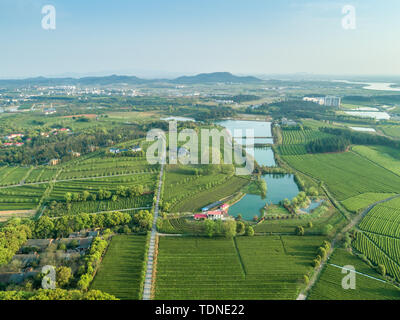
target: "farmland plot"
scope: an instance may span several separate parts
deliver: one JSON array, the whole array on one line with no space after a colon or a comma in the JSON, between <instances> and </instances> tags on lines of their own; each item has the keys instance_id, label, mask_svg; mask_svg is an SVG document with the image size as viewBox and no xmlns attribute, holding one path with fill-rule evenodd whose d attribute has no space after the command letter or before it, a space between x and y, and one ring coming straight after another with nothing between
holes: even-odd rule
<instances>
[{"instance_id":1,"label":"farmland plot","mask_svg":"<svg viewBox=\"0 0 400 320\"><path fill-rule=\"evenodd\" d=\"M400 177L391 172L352 152L345 153L325 154L314 154L295 156L284 156L284 160L288 162L291 166L300 171L311 176L316 179L324 182L335 197L337 199L341 201L367 192L378 193L395 193L400 192Z\"/></svg>"},{"instance_id":2,"label":"farmland plot","mask_svg":"<svg viewBox=\"0 0 400 320\"><path fill-rule=\"evenodd\" d=\"M46 184L41 184L37 185L29 185L21 186L10 188L0 189L0 210L29 210L35 208L38 204L42 196L48 185Z\"/></svg>"},{"instance_id":3,"label":"farmland plot","mask_svg":"<svg viewBox=\"0 0 400 320\"><path fill-rule=\"evenodd\" d=\"M20 183L27 173L29 172L30 168L18 167L4 167L0 172L0 185L11 185Z\"/></svg>"},{"instance_id":4,"label":"farmland plot","mask_svg":"<svg viewBox=\"0 0 400 320\"><path fill-rule=\"evenodd\" d=\"M306 148L306 144L312 141L322 138L330 137L331 135L322 132L318 130L311 130L307 129L305 130L282 130L282 145L278 147L280 154L285 155L298 155L307 154Z\"/></svg>"},{"instance_id":5,"label":"farmland plot","mask_svg":"<svg viewBox=\"0 0 400 320\"><path fill-rule=\"evenodd\" d=\"M388 274L398 280L400 280L400 198L395 199L381 204L372 209L360 223L359 227L362 231L357 234L356 238L353 242L353 247L362 253L376 265L383 264L386 268Z\"/></svg>"},{"instance_id":6,"label":"farmland plot","mask_svg":"<svg viewBox=\"0 0 400 320\"><path fill-rule=\"evenodd\" d=\"M298 288L304 274L312 269L311 263L317 248L324 241L323 237L270 236L264 237L238 237L234 239L228 239L218 238L214 239L200 238L185 238L160 237L157 270L155 299L296 299Z\"/></svg>"},{"instance_id":7,"label":"farmland plot","mask_svg":"<svg viewBox=\"0 0 400 320\"><path fill-rule=\"evenodd\" d=\"M169 167L166 173L165 186L163 197L163 202L170 205L169 212L180 212L195 211L200 209L206 205L227 197L237 192L244 186L249 183L248 178L239 177L226 174L219 172L214 174L198 175L194 175L194 168L186 168L182 167Z\"/></svg>"},{"instance_id":8,"label":"farmland plot","mask_svg":"<svg viewBox=\"0 0 400 320\"><path fill-rule=\"evenodd\" d=\"M343 201L342 200L342 204L346 207L347 210L354 212L366 208L370 205L374 203L388 198L396 194L392 193L364 193L353 197L351 197Z\"/></svg>"},{"instance_id":9,"label":"farmland plot","mask_svg":"<svg viewBox=\"0 0 400 320\"><path fill-rule=\"evenodd\" d=\"M392 148L380 146L369 147L365 146L354 146L353 150L364 157L385 168L399 175L400 175L400 151Z\"/></svg>"},{"instance_id":10,"label":"farmland plot","mask_svg":"<svg viewBox=\"0 0 400 320\"><path fill-rule=\"evenodd\" d=\"M142 290L143 274L145 267L145 263L146 243L147 237L143 235L122 235L113 237L90 289L99 290L111 294L120 299L140 299Z\"/></svg>"},{"instance_id":11,"label":"farmland plot","mask_svg":"<svg viewBox=\"0 0 400 320\"><path fill-rule=\"evenodd\" d=\"M400 290L391 284L382 281L383 277L359 258L351 254L344 249L337 248L329 260L316 284L312 289L308 298L311 300L379 300L400 299ZM356 273L356 286L355 290L351 289L344 289L342 286L342 279L346 274L342 274L342 269L335 266L343 267L348 265L354 266Z\"/></svg>"}]
</instances>

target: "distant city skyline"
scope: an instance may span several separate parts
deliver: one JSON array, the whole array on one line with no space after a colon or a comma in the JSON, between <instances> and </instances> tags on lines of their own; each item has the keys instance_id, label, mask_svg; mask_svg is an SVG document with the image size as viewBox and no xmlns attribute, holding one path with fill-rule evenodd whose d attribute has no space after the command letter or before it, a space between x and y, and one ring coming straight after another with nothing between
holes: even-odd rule
<instances>
[{"instance_id":1,"label":"distant city skyline","mask_svg":"<svg viewBox=\"0 0 400 320\"><path fill-rule=\"evenodd\" d=\"M400 43L396 40L400 26L400 2L396 0L356 0L352 1L326 0L256 0L250 1L228 0L173 0L169 1L151 0L84 1L2 0L0 4L0 35L0 78L21 78L41 76L69 76L78 77L92 75L126 74L147 78L172 77L183 75L221 71L242 75L260 75L304 73L308 75L400 75ZM42 8L46 5L52 5L56 10L56 30L46 30L42 29ZM347 5L355 8L355 29L344 29L342 20L348 15L341 10Z\"/></svg>"}]
</instances>

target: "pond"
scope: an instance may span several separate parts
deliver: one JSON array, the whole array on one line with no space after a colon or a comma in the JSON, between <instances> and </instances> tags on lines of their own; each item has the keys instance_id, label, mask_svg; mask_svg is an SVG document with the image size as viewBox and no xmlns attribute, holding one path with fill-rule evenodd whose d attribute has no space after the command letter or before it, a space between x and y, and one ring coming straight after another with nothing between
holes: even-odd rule
<instances>
[{"instance_id":1,"label":"pond","mask_svg":"<svg viewBox=\"0 0 400 320\"><path fill-rule=\"evenodd\" d=\"M244 220L252 220L255 215L260 216L260 210L264 207L266 203L273 204L277 204L286 198L291 199L295 197L299 193L299 189L294 180L294 176L287 174L267 174L261 177L267 182L267 194L265 199L258 195L247 194L229 209L229 215L236 217L240 214Z\"/></svg>"},{"instance_id":2,"label":"pond","mask_svg":"<svg viewBox=\"0 0 400 320\"><path fill-rule=\"evenodd\" d=\"M254 150L254 157L258 164L262 166L274 167L276 164L275 160L274 153L271 147L265 147L259 148L255 147ZM251 153L247 147L245 151L251 154Z\"/></svg>"},{"instance_id":3,"label":"pond","mask_svg":"<svg viewBox=\"0 0 400 320\"><path fill-rule=\"evenodd\" d=\"M246 129L254 129L254 137L258 137L263 138L272 137L271 124L271 122L259 121L253 121L233 120L226 120L222 121L219 121L216 123L226 128L231 131L232 135L234 135L234 130L237 129L241 129L242 131L242 136L245 136L246 132Z\"/></svg>"},{"instance_id":4,"label":"pond","mask_svg":"<svg viewBox=\"0 0 400 320\"><path fill-rule=\"evenodd\" d=\"M316 201L317 200L312 200L310 204L307 208L303 208L300 210L306 213L310 213L315 209L319 207L322 203L324 201L320 200Z\"/></svg>"}]
</instances>

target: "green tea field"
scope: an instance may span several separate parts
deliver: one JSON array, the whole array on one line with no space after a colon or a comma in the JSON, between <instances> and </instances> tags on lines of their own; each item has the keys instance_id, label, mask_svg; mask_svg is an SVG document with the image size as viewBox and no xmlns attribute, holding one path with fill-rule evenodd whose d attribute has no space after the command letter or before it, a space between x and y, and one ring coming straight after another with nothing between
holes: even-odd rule
<instances>
[{"instance_id":1,"label":"green tea field","mask_svg":"<svg viewBox=\"0 0 400 320\"><path fill-rule=\"evenodd\" d=\"M120 299L139 299L142 291L143 274L145 267L145 258L146 236L132 235L123 235L119 236L114 236L102 261L101 265L91 286L91 289L101 290L115 296Z\"/></svg>"},{"instance_id":2,"label":"green tea field","mask_svg":"<svg viewBox=\"0 0 400 320\"><path fill-rule=\"evenodd\" d=\"M312 270L312 261L315 257L317 248L322 244L324 238L316 236L308 237L286 236L257 236L255 237L238 237L234 239L219 238L215 239L182 237L183 238L165 237L160 237L155 295L155 299L236 299L295 299L300 285L304 275Z\"/></svg>"},{"instance_id":3,"label":"green tea field","mask_svg":"<svg viewBox=\"0 0 400 320\"><path fill-rule=\"evenodd\" d=\"M318 281L309 294L308 299L313 300L385 300L400 299L400 289L385 281L381 275L371 268L359 258L349 253L344 249L337 248L330 258L321 275ZM342 286L342 279L349 273L343 273L340 267L353 266L356 272L355 277L355 289L344 289Z\"/></svg>"},{"instance_id":4,"label":"green tea field","mask_svg":"<svg viewBox=\"0 0 400 320\"><path fill-rule=\"evenodd\" d=\"M316 179L325 183L335 198L341 201L367 192L378 193L395 193L400 192L400 177L384 168L352 152L344 152L346 153L322 154L313 154L294 156L284 156L284 160L288 162L291 166L300 171L311 176Z\"/></svg>"}]
</instances>

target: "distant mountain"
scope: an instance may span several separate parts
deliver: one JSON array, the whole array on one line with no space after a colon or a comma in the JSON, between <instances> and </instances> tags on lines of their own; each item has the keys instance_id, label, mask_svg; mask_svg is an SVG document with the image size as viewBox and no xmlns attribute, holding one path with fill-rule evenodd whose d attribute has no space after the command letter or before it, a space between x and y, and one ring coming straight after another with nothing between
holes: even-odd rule
<instances>
[{"instance_id":1,"label":"distant mountain","mask_svg":"<svg viewBox=\"0 0 400 320\"><path fill-rule=\"evenodd\" d=\"M262 80L252 76L236 76L228 72L217 72L213 73L204 73L193 76L185 76L179 77L170 81L174 83L185 84L190 84L213 83L253 83L262 82Z\"/></svg>"},{"instance_id":2,"label":"distant mountain","mask_svg":"<svg viewBox=\"0 0 400 320\"><path fill-rule=\"evenodd\" d=\"M41 77L22 79L4 80L0 80L0 86L26 86L30 85L35 86L45 86L68 85L83 85L81 86L100 85L123 84L123 83L130 84L143 84L149 82L149 80L145 80L134 76L126 76L110 75L112 76L98 77L69 78L51 78Z\"/></svg>"},{"instance_id":3,"label":"distant mountain","mask_svg":"<svg viewBox=\"0 0 400 320\"><path fill-rule=\"evenodd\" d=\"M74 85L79 86L103 86L117 84L123 84L134 85L154 83L158 82L176 84L199 84L222 83L256 83L264 81L262 79L250 76L236 76L227 72L217 72L213 73L204 73L193 76L182 76L172 80L162 79L156 79L148 80L139 78L135 76L127 76L117 75L94 77L71 78L73 77L59 78L36 77L34 78L20 79L0 80L0 86L9 87L38 86Z\"/></svg>"}]
</instances>

